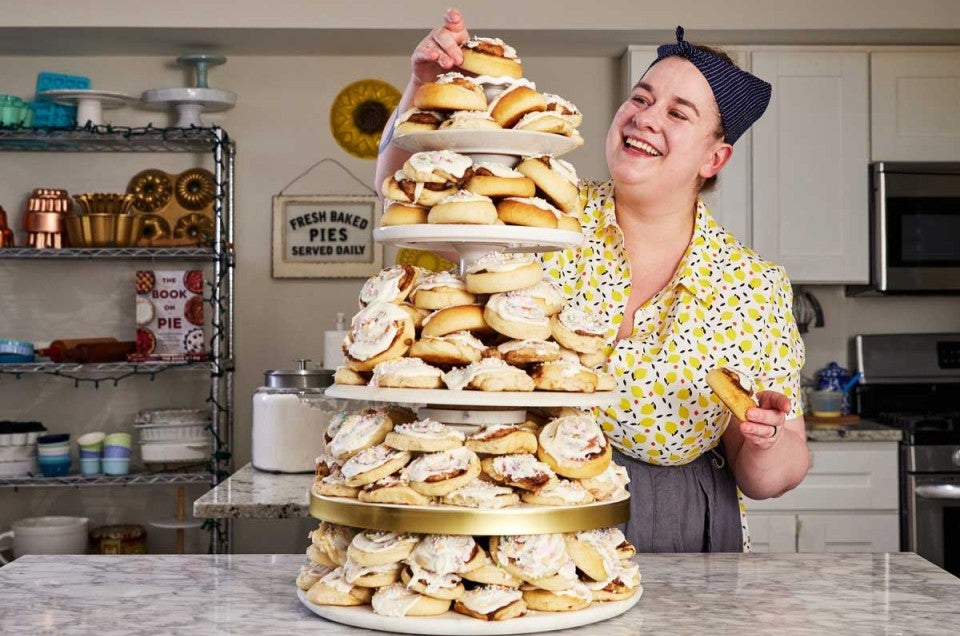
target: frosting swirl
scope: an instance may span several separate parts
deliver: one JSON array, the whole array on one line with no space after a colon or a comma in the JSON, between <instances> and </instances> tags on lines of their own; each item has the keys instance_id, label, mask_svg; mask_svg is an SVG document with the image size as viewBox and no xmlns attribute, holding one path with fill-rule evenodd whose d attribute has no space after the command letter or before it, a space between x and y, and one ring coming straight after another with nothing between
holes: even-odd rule
<instances>
[{"instance_id":1,"label":"frosting swirl","mask_svg":"<svg viewBox=\"0 0 960 636\"><path fill-rule=\"evenodd\" d=\"M496 554L496 560L501 565L512 565L518 568L531 578L541 578L555 574L570 561L566 551L563 535L558 533L551 534L517 535L509 535L500 537Z\"/></svg>"},{"instance_id":2,"label":"frosting swirl","mask_svg":"<svg viewBox=\"0 0 960 636\"><path fill-rule=\"evenodd\" d=\"M373 302L353 316L351 324L352 328L348 336L347 353L356 360L366 360L388 349L401 331L404 322L409 320L408 313L395 304L382 302Z\"/></svg>"},{"instance_id":3,"label":"frosting swirl","mask_svg":"<svg viewBox=\"0 0 960 636\"><path fill-rule=\"evenodd\" d=\"M379 363L375 367L369 383L370 386L380 386L380 381L384 376L407 377L432 377L441 378L443 372L439 369L428 364L418 358L398 358Z\"/></svg>"},{"instance_id":4,"label":"frosting swirl","mask_svg":"<svg viewBox=\"0 0 960 636\"><path fill-rule=\"evenodd\" d=\"M559 315L559 323L569 330L582 335L603 336L606 330L599 318L575 307L569 306L561 311Z\"/></svg>"},{"instance_id":5,"label":"frosting swirl","mask_svg":"<svg viewBox=\"0 0 960 636\"><path fill-rule=\"evenodd\" d=\"M391 303L397 301L401 293L401 281L412 273L412 267L401 265L396 265L385 269L367 280L361 288L359 299L363 305L378 302Z\"/></svg>"},{"instance_id":6,"label":"frosting swirl","mask_svg":"<svg viewBox=\"0 0 960 636\"><path fill-rule=\"evenodd\" d=\"M478 461L477 455L471 450L465 447L459 447L450 450L424 454L418 457L405 468L401 477L410 481L419 482L429 482L430 478L439 474L462 473L467 470L472 463Z\"/></svg>"},{"instance_id":7,"label":"frosting swirl","mask_svg":"<svg viewBox=\"0 0 960 636\"><path fill-rule=\"evenodd\" d=\"M408 562L416 564L430 571L438 574L461 573L465 571L465 566L472 558L477 547L473 538L468 535L425 535L414 549L409 557Z\"/></svg>"},{"instance_id":8,"label":"frosting swirl","mask_svg":"<svg viewBox=\"0 0 960 636\"><path fill-rule=\"evenodd\" d=\"M515 270L530 264L534 262L535 258L533 254L525 253L495 252L488 252L482 256L465 270L469 274L484 272L507 272Z\"/></svg>"},{"instance_id":9,"label":"frosting swirl","mask_svg":"<svg viewBox=\"0 0 960 636\"><path fill-rule=\"evenodd\" d=\"M465 439L465 435L460 431L449 427L432 419L427 418L425 419L396 425L393 430L395 434L424 439L431 439L435 440L440 439L453 438L462 441Z\"/></svg>"},{"instance_id":10,"label":"frosting swirl","mask_svg":"<svg viewBox=\"0 0 960 636\"><path fill-rule=\"evenodd\" d=\"M486 306L490 310L505 318L548 328L549 321L541 306L536 302L532 296L524 290L493 294L488 300Z\"/></svg>"},{"instance_id":11,"label":"frosting swirl","mask_svg":"<svg viewBox=\"0 0 960 636\"><path fill-rule=\"evenodd\" d=\"M548 423L540 433L539 439L540 445L553 456L562 461L575 462L582 461L589 457L602 453L608 443L599 425L590 415L570 415L557 418Z\"/></svg>"},{"instance_id":12,"label":"frosting swirl","mask_svg":"<svg viewBox=\"0 0 960 636\"><path fill-rule=\"evenodd\" d=\"M504 586L494 585L485 585L466 592L459 600L467 609L477 613L487 615L523 598L521 590Z\"/></svg>"}]
</instances>

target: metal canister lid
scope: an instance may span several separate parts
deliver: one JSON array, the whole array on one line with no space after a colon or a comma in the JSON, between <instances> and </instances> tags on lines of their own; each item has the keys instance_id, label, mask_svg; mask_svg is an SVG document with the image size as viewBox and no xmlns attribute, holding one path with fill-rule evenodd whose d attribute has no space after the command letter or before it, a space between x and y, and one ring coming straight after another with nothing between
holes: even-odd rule
<instances>
[{"instance_id":1,"label":"metal canister lid","mask_svg":"<svg viewBox=\"0 0 960 636\"><path fill-rule=\"evenodd\" d=\"M265 372L265 385L270 388L293 389L321 389L331 386L333 382L334 370L316 368L308 369L307 364L311 360L303 359L298 359L298 369L290 370L269 370Z\"/></svg>"}]
</instances>

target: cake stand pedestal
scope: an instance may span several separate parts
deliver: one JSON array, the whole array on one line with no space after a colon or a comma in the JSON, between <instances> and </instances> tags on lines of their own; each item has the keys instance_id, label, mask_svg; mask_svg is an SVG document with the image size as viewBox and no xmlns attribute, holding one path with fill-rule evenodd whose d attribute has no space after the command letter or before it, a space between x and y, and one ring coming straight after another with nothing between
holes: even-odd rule
<instances>
[{"instance_id":1,"label":"cake stand pedestal","mask_svg":"<svg viewBox=\"0 0 960 636\"><path fill-rule=\"evenodd\" d=\"M76 122L78 126L82 127L87 125L100 126L104 124L103 115L103 109L115 109L135 101L134 97L119 92L77 89L56 89L39 92L38 97L49 100L61 105L76 106L77 110Z\"/></svg>"}]
</instances>

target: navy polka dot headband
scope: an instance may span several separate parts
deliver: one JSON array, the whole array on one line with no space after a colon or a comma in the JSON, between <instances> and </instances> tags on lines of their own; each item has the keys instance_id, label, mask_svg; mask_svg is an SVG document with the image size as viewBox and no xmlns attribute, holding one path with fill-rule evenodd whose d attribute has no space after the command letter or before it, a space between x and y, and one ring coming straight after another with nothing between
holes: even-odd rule
<instances>
[{"instance_id":1,"label":"navy polka dot headband","mask_svg":"<svg viewBox=\"0 0 960 636\"><path fill-rule=\"evenodd\" d=\"M688 60L704 75L714 94L725 131L725 142L732 144L763 114L770 101L772 89L770 84L710 53L700 50L683 39L685 30L679 25L676 30L677 43L661 45L657 50L658 57L652 65L667 57L679 56Z\"/></svg>"}]
</instances>

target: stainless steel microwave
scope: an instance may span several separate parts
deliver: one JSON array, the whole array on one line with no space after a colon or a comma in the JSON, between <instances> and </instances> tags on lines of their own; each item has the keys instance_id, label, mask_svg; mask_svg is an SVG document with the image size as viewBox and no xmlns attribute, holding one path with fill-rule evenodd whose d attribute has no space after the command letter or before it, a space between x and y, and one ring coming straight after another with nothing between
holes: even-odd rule
<instances>
[{"instance_id":1,"label":"stainless steel microwave","mask_svg":"<svg viewBox=\"0 0 960 636\"><path fill-rule=\"evenodd\" d=\"M892 162L871 163L871 288L882 293L960 293L960 163Z\"/></svg>"}]
</instances>

